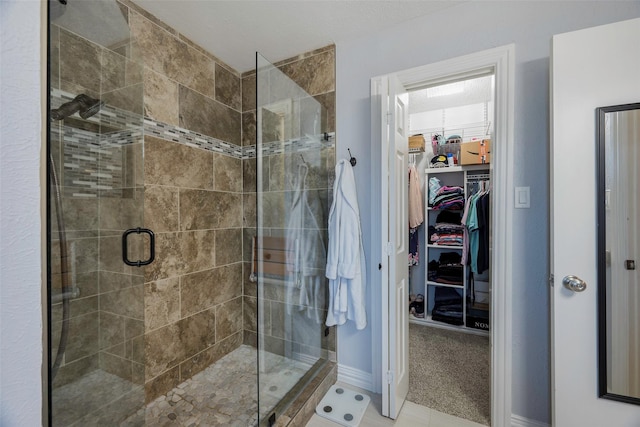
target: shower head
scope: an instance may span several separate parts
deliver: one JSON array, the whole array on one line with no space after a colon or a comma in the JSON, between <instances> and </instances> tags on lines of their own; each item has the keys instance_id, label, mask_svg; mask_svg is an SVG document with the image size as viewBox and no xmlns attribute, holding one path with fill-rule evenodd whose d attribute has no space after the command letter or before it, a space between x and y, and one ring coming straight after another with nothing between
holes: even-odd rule
<instances>
[{"instance_id":1,"label":"shower head","mask_svg":"<svg viewBox=\"0 0 640 427\"><path fill-rule=\"evenodd\" d=\"M61 120L74 114L78 111L81 118L86 119L96 114L101 109L105 102L98 99L92 98L85 94L80 94L70 101L61 105L58 109L51 110L51 120Z\"/></svg>"},{"instance_id":2,"label":"shower head","mask_svg":"<svg viewBox=\"0 0 640 427\"><path fill-rule=\"evenodd\" d=\"M105 103L106 102L94 99L91 99L92 103L85 108L80 110L79 114L81 118L86 119L96 114L102 107Z\"/></svg>"}]
</instances>

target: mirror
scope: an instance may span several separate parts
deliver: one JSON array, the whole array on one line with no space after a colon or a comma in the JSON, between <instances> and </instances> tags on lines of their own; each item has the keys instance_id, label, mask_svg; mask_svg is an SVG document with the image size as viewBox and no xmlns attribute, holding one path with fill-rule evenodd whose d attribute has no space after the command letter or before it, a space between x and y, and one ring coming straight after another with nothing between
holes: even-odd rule
<instances>
[{"instance_id":1,"label":"mirror","mask_svg":"<svg viewBox=\"0 0 640 427\"><path fill-rule=\"evenodd\" d=\"M599 393L601 397L640 405L640 103L597 108L598 153L598 285L599 365Z\"/></svg>"}]
</instances>

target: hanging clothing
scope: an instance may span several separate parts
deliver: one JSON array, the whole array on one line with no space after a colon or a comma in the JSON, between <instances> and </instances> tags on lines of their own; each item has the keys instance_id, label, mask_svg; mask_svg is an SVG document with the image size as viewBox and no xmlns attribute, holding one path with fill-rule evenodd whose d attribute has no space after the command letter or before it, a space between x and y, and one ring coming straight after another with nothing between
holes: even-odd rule
<instances>
[{"instance_id":1,"label":"hanging clothing","mask_svg":"<svg viewBox=\"0 0 640 427\"><path fill-rule=\"evenodd\" d=\"M409 228L409 252L408 256L409 260L408 265L413 266L419 265L419 237L418 228Z\"/></svg>"},{"instance_id":2,"label":"hanging clothing","mask_svg":"<svg viewBox=\"0 0 640 427\"><path fill-rule=\"evenodd\" d=\"M409 209L409 228L416 228L424 222L424 211L418 171L416 169L414 165L409 166L409 191L408 195Z\"/></svg>"},{"instance_id":3,"label":"hanging clothing","mask_svg":"<svg viewBox=\"0 0 640 427\"><path fill-rule=\"evenodd\" d=\"M321 322L319 310L324 292L322 288L324 268L326 261L326 249L320 225L323 221L319 221L317 216L322 214L323 210L317 193L310 193L306 186L306 179L308 171L307 165L300 163L294 190L287 229L287 254L288 276L292 281L287 288L288 311L290 315L292 307L297 306L300 311L305 311L308 318L314 319L317 323ZM298 296L297 301L293 299L296 292Z\"/></svg>"},{"instance_id":4,"label":"hanging clothing","mask_svg":"<svg viewBox=\"0 0 640 427\"><path fill-rule=\"evenodd\" d=\"M408 193L409 215L409 261L408 265L411 266L419 265L419 237L418 228L424 221L424 209L420 184L419 175L415 165L409 165L409 189Z\"/></svg>"},{"instance_id":5,"label":"hanging clothing","mask_svg":"<svg viewBox=\"0 0 640 427\"><path fill-rule=\"evenodd\" d=\"M333 191L333 201L329 215L329 238L326 271L326 276L329 280L329 304L326 322L326 326L341 325L348 320L354 321L357 329L362 330L367 326L365 301L366 271L359 211L355 181L352 167L348 160L342 159L337 164L335 170L336 175Z\"/></svg>"}]
</instances>

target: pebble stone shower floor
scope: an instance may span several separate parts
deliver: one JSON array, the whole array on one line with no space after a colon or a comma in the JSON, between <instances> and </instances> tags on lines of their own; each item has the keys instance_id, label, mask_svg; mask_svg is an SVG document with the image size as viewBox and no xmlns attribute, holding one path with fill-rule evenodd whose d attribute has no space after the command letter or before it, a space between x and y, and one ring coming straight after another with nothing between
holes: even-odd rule
<instances>
[{"instance_id":1,"label":"pebble stone shower floor","mask_svg":"<svg viewBox=\"0 0 640 427\"><path fill-rule=\"evenodd\" d=\"M256 362L257 358L256 348L246 345L242 345L204 370L139 410L121 423L122 426L224 426L243 427L256 426L258 421L257 382ZM263 365L265 369L260 373L261 393L261 418L282 399L282 398L299 380L312 365L265 352ZM86 426L90 419L96 425L106 425L86 414L86 406L74 399L68 399L72 395L78 396L81 387L78 383L58 388L54 395L54 407L64 402L85 409L82 419L76 421L61 423L57 422L54 412L54 426ZM113 420L113 414L103 412L99 418L106 421L107 416ZM58 409L58 413L63 414L65 409Z\"/></svg>"}]
</instances>

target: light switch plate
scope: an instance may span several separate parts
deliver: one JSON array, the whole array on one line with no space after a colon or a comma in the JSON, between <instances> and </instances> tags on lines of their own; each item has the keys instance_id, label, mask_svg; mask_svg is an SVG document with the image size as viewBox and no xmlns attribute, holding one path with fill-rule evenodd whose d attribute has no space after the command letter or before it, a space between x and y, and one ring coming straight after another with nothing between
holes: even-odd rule
<instances>
[{"instance_id":1,"label":"light switch plate","mask_svg":"<svg viewBox=\"0 0 640 427\"><path fill-rule=\"evenodd\" d=\"M515 187L515 208L530 208L530 187Z\"/></svg>"}]
</instances>

